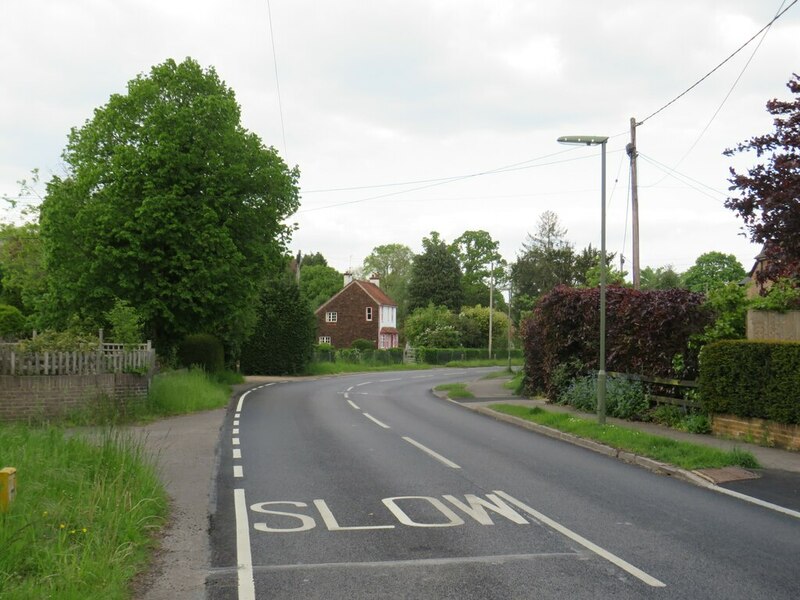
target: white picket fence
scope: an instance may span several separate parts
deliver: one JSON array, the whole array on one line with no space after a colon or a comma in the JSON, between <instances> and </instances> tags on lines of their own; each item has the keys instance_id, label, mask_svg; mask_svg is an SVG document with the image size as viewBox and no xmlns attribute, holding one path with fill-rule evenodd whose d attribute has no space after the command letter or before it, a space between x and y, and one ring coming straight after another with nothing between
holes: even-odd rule
<instances>
[{"instance_id":1,"label":"white picket fence","mask_svg":"<svg viewBox=\"0 0 800 600\"><path fill-rule=\"evenodd\" d=\"M17 350L16 344L5 344L0 347L0 375L89 375L105 373L138 372L148 371L154 366L155 352L149 343L130 345L100 343L96 351L22 353Z\"/></svg>"}]
</instances>

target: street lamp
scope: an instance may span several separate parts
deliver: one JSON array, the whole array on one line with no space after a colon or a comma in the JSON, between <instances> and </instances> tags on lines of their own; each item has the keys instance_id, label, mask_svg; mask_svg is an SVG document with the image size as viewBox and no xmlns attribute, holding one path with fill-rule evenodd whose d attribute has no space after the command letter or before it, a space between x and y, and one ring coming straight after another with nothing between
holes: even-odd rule
<instances>
[{"instance_id":1,"label":"street lamp","mask_svg":"<svg viewBox=\"0 0 800 600\"><path fill-rule=\"evenodd\" d=\"M606 164L606 144L609 137L599 136L564 136L557 138L559 143L574 145L601 146L601 246L600 269L600 339L599 364L597 386L597 405L598 423L605 424L606 419L606 377L605 362L606 288Z\"/></svg>"}]
</instances>

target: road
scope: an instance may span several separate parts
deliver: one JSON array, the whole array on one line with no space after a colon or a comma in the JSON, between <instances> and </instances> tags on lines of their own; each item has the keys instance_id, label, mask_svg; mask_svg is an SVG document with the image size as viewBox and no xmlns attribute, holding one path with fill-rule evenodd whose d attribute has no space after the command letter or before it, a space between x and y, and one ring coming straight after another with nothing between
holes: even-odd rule
<instances>
[{"instance_id":1,"label":"road","mask_svg":"<svg viewBox=\"0 0 800 600\"><path fill-rule=\"evenodd\" d=\"M800 520L765 509L505 424L434 397L429 390L439 383L472 379L487 371L442 369L435 371L367 374L269 385L248 392L228 414L220 443L221 457L212 525L212 573L207 582L208 600L287 598L456 598L460 599L521 598L719 598L776 599L800 597Z\"/></svg>"}]
</instances>

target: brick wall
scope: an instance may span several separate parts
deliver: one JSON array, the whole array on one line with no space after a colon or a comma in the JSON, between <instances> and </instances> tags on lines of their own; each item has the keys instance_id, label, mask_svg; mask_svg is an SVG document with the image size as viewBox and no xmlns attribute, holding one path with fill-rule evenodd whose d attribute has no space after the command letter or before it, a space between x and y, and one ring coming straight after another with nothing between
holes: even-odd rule
<instances>
[{"instance_id":1,"label":"brick wall","mask_svg":"<svg viewBox=\"0 0 800 600\"><path fill-rule=\"evenodd\" d=\"M59 417L70 412L90 407L99 399L105 397L117 402L122 410L131 402L143 402L147 395L149 380L147 376L123 373L111 373L95 375L56 376L0 376L0 421L22 420Z\"/></svg>"},{"instance_id":2,"label":"brick wall","mask_svg":"<svg viewBox=\"0 0 800 600\"><path fill-rule=\"evenodd\" d=\"M336 348L348 348L355 339L366 339L374 342L377 348L379 319L378 304L373 300L357 285L350 285L325 305L317 312L317 336L330 336L332 345ZM337 323L326 323L326 312L337 312ZM372 306L372 321L366 321L366 306Z\"/></svg>"},{"instance_id":3,"label":"brick wall","mask_svg":"<svg viewBox=\"0 0 800 600\"><path fill-rule=\"evenodd\" d=\"M712 431L714 435L722 436L737 439L748 442L792 450L800 450L800 426L776 423L756 418L744 418L728 415L714 415L712 421Z\"/></svg>"}]
</instances>

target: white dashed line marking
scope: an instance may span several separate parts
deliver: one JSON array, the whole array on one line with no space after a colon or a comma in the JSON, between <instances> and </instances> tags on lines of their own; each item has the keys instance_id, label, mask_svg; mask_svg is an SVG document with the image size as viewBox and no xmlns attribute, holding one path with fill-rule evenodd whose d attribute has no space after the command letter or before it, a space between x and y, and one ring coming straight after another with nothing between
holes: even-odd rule
<instances>
[{"instance_id":1,"label":"white dashed line marking","mask_svg":"<svg viewBox=\"0 0 800 600\"><path fill-rule=\"evenodd\" d=\"M233 428L232 433L234 435L238 435L239 433L239 429L237 428Z\"/></svg>"},{"instance_id":2,"label":"white dashed line marking","mask_svg":"<svg viewBox=\"0 0 800 600\"><path fill-rule=\"evenodd\" d=\"M233 422L233 426L239 426L239 420L237 419L236 418Z\"/></svg>"},{"instance_id":3,"label":"white dashed line marking","mask_svg":"<svg viewBox=\"0 0 800 600\"><path fill-rule=\"evenodd\" d=\"M243 467L240 465L234 465L233 468L233 473L235 478L242 478L243 476Z\"/></svg>"},{"instance_id":4,"label":"white dashed line marking","mask_svg":"<svg viewBox=\"0 0 800 600\"><path fill-rule=\"evenodd\" d=\"M390 429L390 426L389 426L365 412L364 411L363 415L381 427L386 429Z\"/></svg>"},{"instance_id":5,"label":"white dashed line marking","mask_svg":"<svg viewBox=\"0 0 800 600\"><path fill-rule=\"evenodd\" d=\"M236 438L232 438L232 445L236 446L239 445L240 445L240 439L235 437Z\"/></svg>"},{"instance_id":6,"label":"white dashed line marking","mask_svg":"<svg viewBox=\"0 0 800 600\"><path fill-rule=\"evenodd\" d=\"M403 439L429 455L442 463L447 466L454 469L460 469L461 467L443 456L420 443L413 439L409 437L404 436Z\"/></svg>"},{"instance_id":7,"label":"white dashed line marking","mask_svg":"<svg viewBox=\"0 0 800 600\"><path fill-rule=\"evenodd\" d=\"M347 401L354 409L359 410L361 408L352 401L348 399Z\"/></svg>"},{"instance_id":8,"label":"white dashed line marking","mask_svg":"<svg viewBox=\"0 0 800 600\"><path fill-rule=\"evenodd\" d=\"M237 448L233 449L233 459L241 459L241 449Z\"/></svg>"}]
</instances>

